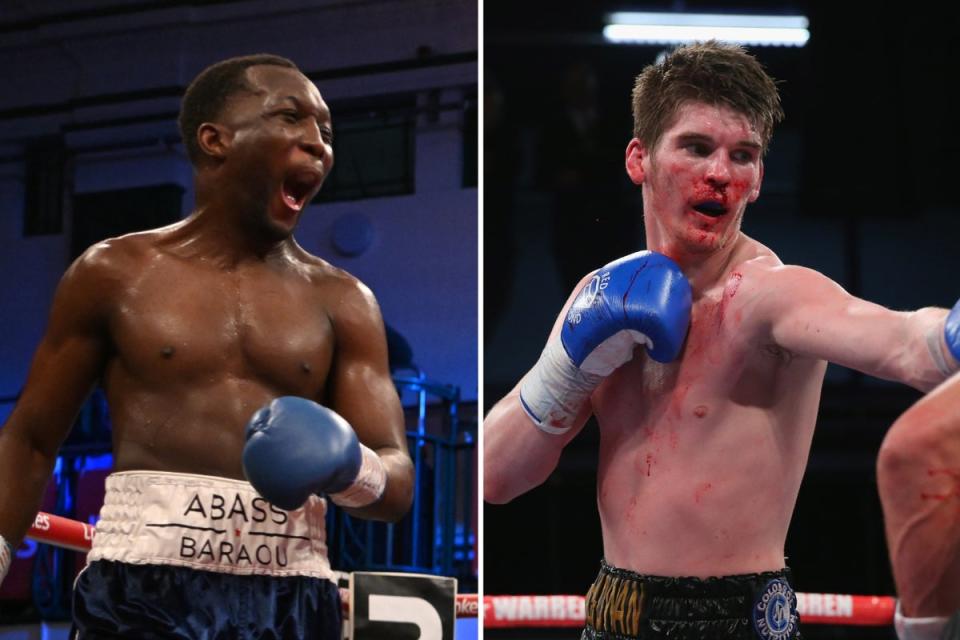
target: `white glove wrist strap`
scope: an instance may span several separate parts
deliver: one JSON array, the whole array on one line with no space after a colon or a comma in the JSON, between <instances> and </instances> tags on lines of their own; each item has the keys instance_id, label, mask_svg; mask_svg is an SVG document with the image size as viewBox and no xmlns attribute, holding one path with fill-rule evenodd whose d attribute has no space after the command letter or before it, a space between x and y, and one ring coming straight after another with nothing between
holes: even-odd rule
<instances>
[{"instance_id":1,"label":"white glove wrist strap","mask_svg":"<svg viewBox=\"0 0 960 640\"><path fill-rule=\"evenodd\" d=\"M7 574L13 559L14 550L10 544L5 539L1 534L0 537L0 583L2 583Z\"/></svg>"},{"instance_id":2,"label":"white glove wrist strap","mask_svg":"<svg viewBox=\"0 0 960 640\"><path fill-rule=\"evenodd\" d=\"M381 498L385 490L386 482L386 471L378 454L361 443L362 463L357 477L351 486L340 492L329 495L330 499L339 506L353 508L366 506L375 502Z\"/></svg>"},{"instance_id":3,"label":"white glove wrist strap","mask_svg":"<svg viewBox=\"0 0 960 640\"><path fill-rule=\"evenodd\" d=\"M536 426L547 433L558 435L570 430L573 421L604 376L585 372L576 367L564 349L559 338L548 342L537 363L523 379L520 389L520 404Z\"/></svg>"},{"instance_id":4,"label":"white glove wrist strap","mask_svg":"<svg viewBox=\"0 0 960 640\"><path fill-rule=\"evenodd\" d=\"M901 640L940 640L943 631L948 621L948 617L932 617L912 618L903 616L899 599L896 604L894 624L897 636Z\"/></svg>"}]
</instances>

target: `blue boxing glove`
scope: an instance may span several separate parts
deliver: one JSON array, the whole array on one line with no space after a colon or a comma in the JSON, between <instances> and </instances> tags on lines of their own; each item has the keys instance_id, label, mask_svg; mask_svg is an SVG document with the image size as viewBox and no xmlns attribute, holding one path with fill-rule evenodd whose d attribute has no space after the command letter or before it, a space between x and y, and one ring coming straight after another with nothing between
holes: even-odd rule
<instances>
[{"instance_id":1,"label":"blue boxing glove","mask_svg":"<svg viewBox=\"0 0 960 640\"><path fill-rule=\"evenodd\" d=\"M954 360L960 362L960 301L958 301L946 317L944 329L944 339L947 347Z\"/></svg>"},{"instance_id":2,"label":"blue boxing glove","mask_svg":"<svg viewBox=\"0 0 960 640\"><path fill-rule=\"evenodd\" d=\"M661 254L642 251L624 257L601 268L577 294L567 313L558 340L549 341L539 361L521 383L520 400L523 408L538 427L549 433L559 434L567 431L589 395L603 379L632 358L634 349L639 344L645 345L650 357L660 362L670 362L679 356L689 326L692 294L689 284L676 263Z\"/></svg>"},{"instance_id":3,"label":"blue boxing glove","mask_svg":"<svg viewBox=\"0 0 960 640\"><path fill-rule=\"evenodd\" d=\"M329 494L336 502L349 506L362 506L378 499L383 491L386 477L377 454L360 443L352 427L336 412L304 398L287 396L276 399L256 412L247 424L246 434L247 440L242 457L244 472L249 482L269 502L283 509L292 510L302 506L312 493ZM345 500L338 502L337 496L344 496Z\"/></svg>"},{"instance_id":4,"label":"blue boxing glove","mask_svg":"<svg viewBox=\"0 0 960 640\"><path fill-rule=\"evenodd\" d=\"M677 265L669 258L660 254L645 251L626 256L601 268L578 294L570 308L561 331L561 342L574 364L581 370L605 376L632 358L633 349L636 344L645 344L651 357L659 362L670 362L679 355L689 324L692 295L688 282Z\"/></svg>"}]
</instances>

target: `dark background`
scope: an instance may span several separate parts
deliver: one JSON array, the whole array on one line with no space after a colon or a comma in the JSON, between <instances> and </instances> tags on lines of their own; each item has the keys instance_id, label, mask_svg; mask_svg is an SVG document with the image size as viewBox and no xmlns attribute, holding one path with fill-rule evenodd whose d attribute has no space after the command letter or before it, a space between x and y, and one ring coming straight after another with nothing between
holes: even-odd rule
<instances>
[{"instance_id":1,"label":"dark background","mask_svg":"<svg viewBox=\"0 0 960 640\"><path fill-rule=\"evenodd\" d=\"M882 2L867 4L761 2L743 6L701 1L657 4L506 2L489 1L484 4L484 215L485 411L504 395L535 361L555 317L575 280L592 268L644 246L639 192L623 174L623 154L631 132L630 92L634 78L664 47L605 45L600 36L605 11L624 9L804 14L809 18L811 37L805 48L754 47L752 51L779 82L786 119L774 133L761 200L747 210L743 231L771 247L786 262L806 265L825 273L854 294L895 309L953 305L958 293L954 278L959 264L952 246L960 204L956 194L960 141L953 94L960 67L957 9L932 11L926 4ZM798 591L893 595L873 465L886 428L921 395L914 390L830 365L813 448L785 548ZM595 493L598 431L592 424L565 450L558 469L544 485L504 506L484 505L484 589L486 593L584 593L596 575L602 551ZM582 137L563 121L564 105L578 99L589 104L589 74L595 77L596 126ZM806 626L802 631L807 638L893 638L893 630ZM488 632L491 637L579 637L576 631Z\"/></svg>"}]
</instances>

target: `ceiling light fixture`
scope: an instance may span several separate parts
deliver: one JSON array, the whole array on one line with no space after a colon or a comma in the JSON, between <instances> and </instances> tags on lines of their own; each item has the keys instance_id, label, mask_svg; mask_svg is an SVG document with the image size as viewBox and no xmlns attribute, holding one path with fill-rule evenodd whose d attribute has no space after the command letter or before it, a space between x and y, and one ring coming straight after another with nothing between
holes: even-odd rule
<instances>
[{"instance_id":1,"label":"ceiling light fixture","mask_svg":"<svg viewBox=\"0 0 960 640\"><path fill-rule=\"evenodd\" d=\"M716 14L627 12L617 12L608 15L603 34L607 41L620 44L679 44L712 39L733 43L756 46L784 46L803 47L809 39L809 20L804 16L772 16Z\"/></svg>"}]
</instances>

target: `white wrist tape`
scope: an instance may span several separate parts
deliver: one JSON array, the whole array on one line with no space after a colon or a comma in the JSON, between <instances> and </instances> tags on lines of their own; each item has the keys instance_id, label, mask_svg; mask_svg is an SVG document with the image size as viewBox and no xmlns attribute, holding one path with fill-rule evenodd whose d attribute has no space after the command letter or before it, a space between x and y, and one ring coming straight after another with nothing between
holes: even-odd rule
<instances>
[{"instance_id":1,"label":"white wrist tape","mask_svg":"<svg viewBox=\"0 0 960 640\"><path fill-rule=\"evenodd\" d=\"M559 339L555 339L548 342L539 360L523 379L520 389L520 400L522 407L537 427L547 433L559 435L564 433L572 427L572 422L599 383L603 380L604 376L583 371L576 367L564 349Z\"/></svg>"},{"instance_id":2,"label":"white wrist tape","mask_svg":"<svg viewBox=\"0 0 960 640\"><path fill-rule=\"evenodd\" d=\"M386 486L386 471L378 454L361 443L362 463L357 477L351 486L340 492L328 495L334 503L343 507L362 507L374 503L382 497Z\"/></svg>"},{"instance_id":3,"label":"white wrist tape","mask_svg":"<svg viewBox=\"0 0 960 640\"><path fill-rule=\"evenodd\" d=\"M7 574L13 559L14 550L10 544L5 539L1 534L0 537L0 583L2 583Z\"/></svg>"},{"instance_id":4,"label":"white wrist tape","mask_svg":"<svg viewBox=\"0 0 960 640\"><path fill-rule=\"evenodd\" d=\"M941 617L910 618L902 616L900 600L896 605L894 624L897 635L900 640L940 640L948 620L947 616Z\"/></svg>"}]
</instances>

